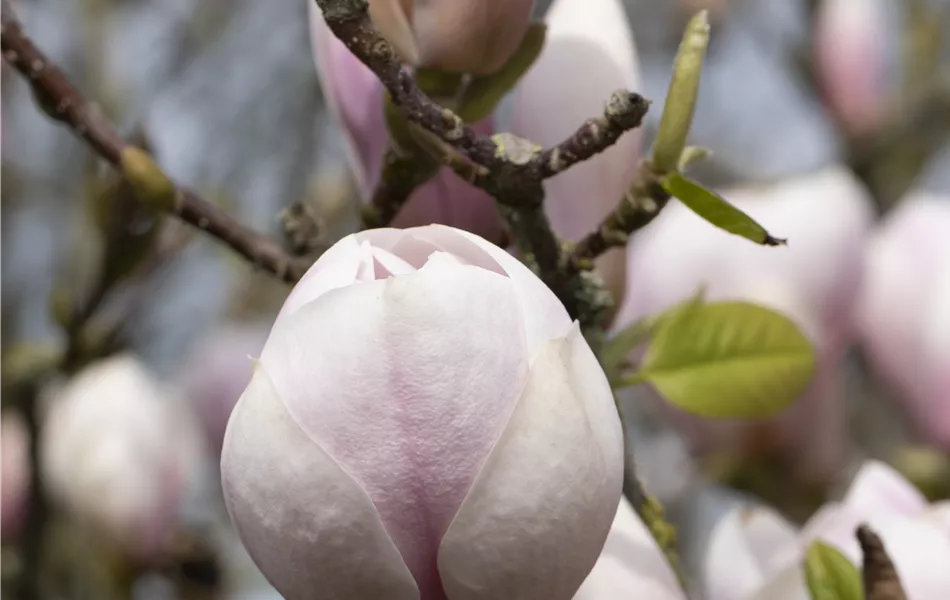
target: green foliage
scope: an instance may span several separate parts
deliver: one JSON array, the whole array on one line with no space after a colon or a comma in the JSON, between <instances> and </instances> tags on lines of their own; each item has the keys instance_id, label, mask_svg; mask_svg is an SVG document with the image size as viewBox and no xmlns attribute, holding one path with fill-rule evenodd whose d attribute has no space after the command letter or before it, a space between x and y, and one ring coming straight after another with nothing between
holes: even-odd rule
<instances>
[{"instance_id":1,"label":"green foliage","mask_svg":"<svg viewBox=\"0 0 950 600\"><path fill-rule=\"evenodd\" d=\"M698 415L714 418L759 418L771 416L788 406L804 391L813 376L816 362L813 347L789 318L764 307L742 301L690 305L661 320L637 374L623 381L624 386L648 381L676 407Z\"/></svg>"},{"instance_id":2,"label":"green foliage","mask_svg":"<svg viewBox=\"0 0 950 600\"><path fill-rule=\"evenodd\" d=\"M811 596L813 600L863 600L864 596L862 580L859 570L843 555L835 548L821 542L814 542L809 549L805 559L805 571L806 579Z\"/></svg>"},{"instance_id":3,"label":"green foliage","mask_svg":"<svg viewBox=\"0 0 950 600\"><path fill-rule=\"evenodd\" d=\"M665 176L662 182L663 188L671 195L679 199L696 214L720 229L745 238L758 244L770 246L785 245L786 241L772 236L753 219L718 195L675 171Z\"/></svg>"},{"instance_id":4,"label":"green foliage","mask_svg":"<svg viewBox=\"0 0 950 600\"><path fill-rule=\"evenodd\" d=\"M488 75L473 77L462 93L458 103L458 114L466 123L473 123L483 119L492 113L499 102L517 83L539 57L544 45L546 34L546 25L542 23L531 23L519 47L502 68Z\"/></svg>"}]
</instances>

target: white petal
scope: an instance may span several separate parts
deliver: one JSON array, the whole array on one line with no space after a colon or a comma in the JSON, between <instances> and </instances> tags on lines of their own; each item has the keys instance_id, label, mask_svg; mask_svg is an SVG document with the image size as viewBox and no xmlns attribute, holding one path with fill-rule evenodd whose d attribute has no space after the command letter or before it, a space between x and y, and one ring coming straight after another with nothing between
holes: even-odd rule
<instances>
[{"instance_id":1,"label":"white petal","mask_svg":"<svg viewBox=\"0 0 950 600\"><path fill-rule=\"evenodd\" d=\"M855 477L843 502L863 520L870 520L879 516L915 516L925 510L928 504L925 497L911 484L902 477L896 470L882 462L872 460L865 463Z\"/></svg>"},{"instance_id":2,"label":"white petal","mask_svg":"<svg viewBox=\"0 0 950 600\"><path fill-rule=\"evenodd\" d=\"M544 342L565 336L571 326L571 320L564 307L554 294L529 268L503 249L474 234L443 226L433 225L410 230L414 236L424 239L436 245L441 249L461 256L474 265L487 267L489 261L512 280L522 308L529 354L533 356Z\"/></svg>"},{"instance_id":3,"label":"white petal","mask_svg":"<svg viewBox=\"0 0 950 600\"><path fill-rule=\"evenodd\" d=\"M704 566L704 579L708 600L729 599L743 596L757 589L781 568L793 561L798 547L795 528L778 513L766 507L748 507L732 511L717 524L713 531Z\"/></svg>"},{"instance_id":4,"label":"white petal","mask_svg":"<svg viewBox=\"0 0 950 600\"><path fill-rule=\"evenodd\" d=\"M610 458L618 454L618 449L605 453L597 430L571 377L572 344L562 339L545 343L535 361L525 391L500 440L493 449L442 541L438 562L444 587L450 600L506 598L557 600L571 598L590 572L604 544L620 498L623 464Z\"/></svg>"},{"instance_id":5,"label":"white petal","mask_svg":"<svg viewBox=\"0 0 950 600\"><path fill-rule=\"evenodd\" d=\"M342 239L328 249L320 257L307 271L297 283L285 301L275 321L275 325L307 304L330 290L356 283L361 263L361 255L360 241L356 234L351 234Z\"/></svg>"},{"instance_id":6,"label":"white petal","mask_svg":"<svg viewBox=\"0 0 950 600\"><path fill-rule=\"evenodd\" d=\"M336 289L312 302L275 327L260 359L294 420L363 486L375 505L387 529L422 590L437 586L436 556L439 544L493 445L497 442L524 389L529 367L518 301L509 278L480 268L434 260L415 273Z\"/></svg>"},{"instance_id":7,"label":"white petal","mask_svg":"<svg viewBox=\"0 0 950 600\"><path fill-rule=\"evenodd\" d=\"M222 484L229 513L247 550L266 577L289 600L309 600L318 591L321 598L347 600L370 598L409 600L420 598L417 586L365 491L324 450L305 435L284 408L262 367L258 365L249 387L235 408L227 429L222 457Z\"/></svg>"},{"instance_id":8,"label":"white petal","mask_svg":"<svg viewBox=\"0 0 950 600\"><path fill-rule=\"evenodd\" d=\"M799 564L793 563L774 574L746 600L811 600L811 595L808 590L803 569Z\"/></svg>"},{"instance_id":9,"label":"white petal","mask_svg":"<svg viewBox=\"0 0 950 600\"><path fill-rule=\"evenodd\" d=\"M675 575L665 557L645 525L636 514L626 498L622 498L602 552L593 569L576 594L573 600L618 600L622 598L648 598L658 600L686 600Z\"/></svg>"},{"instance_id":10,"label":"white petal","mask_svg":"<svg viewBox=\"0 0 950 600\"><path fill-rule=\"evenodd\" d=\"M925 518L896 518L883 523L870 522L870 526L877 532L894 564L906 592L909 600L946 600L950 595L950 536Z\"/></svg>"}]
</instances>

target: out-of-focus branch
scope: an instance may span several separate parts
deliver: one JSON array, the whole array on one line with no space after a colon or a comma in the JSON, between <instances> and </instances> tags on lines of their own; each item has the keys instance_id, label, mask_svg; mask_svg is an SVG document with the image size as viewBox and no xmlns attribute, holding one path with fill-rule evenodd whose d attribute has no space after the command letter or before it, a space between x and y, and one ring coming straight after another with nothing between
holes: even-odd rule
<instances>
[{"instance_id":1,"label":"out-of-focus branch","mask_svg":"<svg viewBox=\"0 0 950 600\"><path fill-rule=\"evenodd\" d=\"M1 34L3 59L22 74L30 84L39 105L47 115L67 126L100 156L122 172L143 196L161 195L153 207L173 214L193 226L217 238L254 264L273 273L285 281L292 282L300 278L309 265L285 253L278 243L268 237L249 230L189 189L175 185L143 152L126 142L111 123L68 80L63 73L32 41L24 32L9 3L3 0Z\"/></svg>"},{"instance_id":2,"label":"out-of-focus branch","mask_svg":"<svg viewBox=\"0 0 950 600\"><path fill-rule=\"evenodd\" d=\"M887 553L883 543L879 536L865 524L861 524L855 532L863 553L863 580L866 600L908 600L893 563Z\"/></svg>"}]
</instances>

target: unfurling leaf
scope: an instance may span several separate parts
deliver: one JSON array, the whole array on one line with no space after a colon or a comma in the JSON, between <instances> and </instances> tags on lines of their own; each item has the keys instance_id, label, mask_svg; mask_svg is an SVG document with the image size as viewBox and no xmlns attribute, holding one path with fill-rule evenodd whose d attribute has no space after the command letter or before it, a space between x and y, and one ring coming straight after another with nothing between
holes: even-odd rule
<instances>
[{"instance_id":1,"label":"unfurling leaf","mask_svg":"<svg viewBox=\"0 0 950 600\"><path fill-rule=\"evenodd\" d=\"M458 103L458 114L466 123L473 123L483 119L492 113L499 102L517 83L539 57L545 41L546 27L543 23L532 23L527 30L519 48L501 69L489 75L474 77L465 88Z\"/></svg>"},{"instance_id":2,"label":"unfurling leaf","mask_svg":"<svg viewBox=\"0 0 950 600\"><path fill-rule=\"evenodd\" d=\"M670 172L661 182L665 191L678 199L692 211L713 225L725 231L748 239L758 244L769 246L786 245L786 240L773 237L759 224L745 213L729 203L720 196L677 172Z\"/></svg>"},{"instance_id":3,"label":"unfurling leaf","mask_svg":"<svg viewBox=\"0 0 950 600\"><path fill-rule=\"evenodd\" d=\"M686 171L691 166L708 158L713 154L711 150L703 147L693 146L687 146L683 151L679 159L677 170L682 173Z\"/></svg>"},{"instance_id":4,"label":"unfurling leaf","mask_svg":"<svg viewBox=\"0 0 950 600\"><path fill-rule=\"evenodd\" d=\"M803 393L815 371L815 353L808 340L789 318L764 307L744 302L719 302L692 307L661 323L643 360L639 374L623 382L628 385L645 382L652 384L669 402L690 413L713 418L760 418L770 416L782 410Z\"/></svg>"},{"instance_id":5,"label":"unfurling leaf","mask_svg":"<svg viewBox=\"0 0 950 600\"><path fill-rule=\"evenodd\" d=\"M809 549L805 559L805 576L812 600L863 600L864 596L862 580L858 569L840 552L835 548L821 542L814 542Z\"/></svg>"},{"instance_id":6,"label":"unfurling leaf","mask_svg":"<svg viewBox=\"0 0 950 600\"><path fill-rule=\"evenodd\" d=\"M648 342L663 323L670 319L676 318L681 312L701 305L704 301L705 288L701 287L694 296L660 313L642 318L618 332L605 343L600 356L600 361L610 381L614 382L620 379L623 368L630 354L638 347Z\"/></svg>"}]
</instances>

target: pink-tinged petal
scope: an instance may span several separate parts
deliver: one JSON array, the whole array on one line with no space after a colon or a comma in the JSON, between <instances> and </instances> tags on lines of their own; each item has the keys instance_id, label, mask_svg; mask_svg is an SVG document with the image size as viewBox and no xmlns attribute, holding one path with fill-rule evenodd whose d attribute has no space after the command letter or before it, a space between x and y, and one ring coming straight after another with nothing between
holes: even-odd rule
<instances>
[{"instance_id":1,"label":"pink-tinged petal","mask_svg":"<svg viewBox=\"0 0 950 600\"><path fill-rule=\"evenodd\" d=\"M764 585L760 587L750 596L742 600L813 600L808 590L804 572L800 564L793 562L772 575Z\"/></svg>"},{"instance_id":2,"label":"pink-tinged petal","mask_svg":"<svg viewBox=\"0 0 950 600\"><path fill-rule=\"evenodd\" d=\"M17 413L4 411L0 427L0 461L0 475L2 479L0 483L0 516L0 531L4 540L13 539L22 531L27 514L27 503L30 486L30 475L32 470L29 457L29 434L22 418Z\"/></svg>"},{"instance_id":3,"label":"pink-tinged petal","mask_svg":"<svg viewBox=\"0 0 950 600\"><path fill-rule=\"evenodd\" d=\"M635 513L626 498L621 498L617 513L600 556L593 569L572 600L613 600L623 598L648 598L658 600L685 600L685 596L668 562L645 525Z\"/></svg>"},{"instance_id":4,"label":"pink-tinged petal","mask_svg":"<svg viewBox=\"0 0 950 600\"><path fill-rule=\"evenodd\" d=\"M944 234L950 226L950 205L945 198L916 193L906 198L885 220L868 246L865 258L866 275L857 312L857 321L863 342L874 367L897 390L899 399L919 429L932 442L950 448L950 349L943 338L950 325L946 304L950 294L950 238Z\"/></svg>"},{"instance_id":5,"label":"pink-tinged petal","mask_svg":"<svg viewBox=\"0 0 950 600\"><path fill-rule=\"evenodd\" d=\"M832 111L853 134L864 134L873 130L880 122L886 107L885 46L882 42L887 18L881 0L824 0L820 6L816 21L815 42L815 59L819 81Z\"/></svg>"},{"instance_id":6,"label":"pink-tinged petal","mask_svg":"<svg viewBox=\"0 0 950 600\"><path fill-rule=\"evenodd\" d=\"M357 58L346 47L330 30L315 2L308 0L311 42L318 74L328 109L335 120L341 125L351 168L362 196L369 199L381 168L383 155L388 143L388 136L383 113L383 88L376 75Z\"/></svg>"},{"instance_id":7,"label":"pink-tinged petal","mask_svg":"<svg viewBox=\"0 0 950 600\"><path fill-rule=\"evenodd\" d=\"M793 562L798 551L797 534L793 526L775 511L762 507L750 507L734 510L722 519L713 530L703 569L704 585L708 600L727 600L746 596L757 590L783 567Z\"/></svg>"},{"instance_id":8,"label":"pink-tinged petal","mask_svg":"<svg viewBox=\"0 0 950 600\"><path fill-rule=\"evenodd\" d=\"M571 320L565 308L550 289L527 267L520 261L504 250L479 236L463 231L434 226L429 228L415 230L424 232L417 235L436 244L442 249L461 255L470 260L475 256L475 248L485 257L479 260L492 260L511 280L521 306L529 356L533 356L543 343L551 339L566 336L571 325Z\"/></svg>"},{"instance_id":9,"label":"pink-tinged petal","mask_svg":"<svg viewBox=\"0 0 950 600\"><path fill-rule=\"evenodd\" d=\"M418 588L367 494L359 484L294 422L276 393L265 371L259 364L248 388L236 407L226 433L222 458L222 481L226 505L243 543L254 560L287 600L308 600L318 591L321 598L345 600L356 598L378 598L382 600L414 600L420 597ZM294 481L293 494L274 485L274 481Z\"/></svg>"},{"instance_id":10,"label":"pink-tinged petal","mask_svg":"<svg viewBox=\"0 0 950 600\"><path fill-rule=\"evenodd\" d=\"M950 500L937 502L930 506L925 515L927 519L936 524L938 528L942 529L947 536L950 537Z\"/></svg>"},{"instance_id":11,"label":"pink-tinged petal","mask_svg":"<svg viewBox=\"0 0 950 600\"><path fill-rule=\"evenodd\" d=\"M513 95L508 130L547 147L559 143L575 131L579 124L602 113L607 99L618 89L638 90L640 86L638 61L632 35L622 3L617 0L555 0L546 17L548 29L543 53L518 85ZM556 232L567 239L576 241L591 231L615 207L629 187L638 164L641 133L637 130L623 135L615 145L590 160L577 165L545 182L545 210ZM598 262L602 274L617 299L622 294L624 277L624 252L615 249Z\"/></svg>"},{"instance_id":12,"label":"pink-tinged petal","mask_svg":"<svg viewBox=\"0 0 950 600\"><path fill-rule=\"evenodd\" d=\"M534 0L417 0L412 3L412 22L419 48L419 61L421 65L435 67L450 71L480 75L493 72L501 68L519 46L529 23Z\"/></svg>"},{"instance_id":13,"label":"pink-tinged petal","mask_svg":"<svg viewBox=\"0 0 950 600\"><path fill-rule=\"evenodd\" d=\"M855 477L842 503L853 510L863 519L869 520L881 516L917 516L927 508L926 498L910 483L891 467L879 461L871 460L864 464Z\"/></svg>"},{"instance_id":14,"label":"pink-tinged petal","mask_svg":"<svg viewBox=\"0 0 950 600\"><path fill-rule=\"evenodd\" d=\"M357 281L362 258L358 234L351 234L342 239L322 254L297 283L285 301L275 321L279 322L296 312L303 306L311 302L331 290L351 285Z\"/></svg>"},{"instance_id":15,"label":"pink-tinged petal","mask_svg":"<svg viewBox=\"0 0 950 600\"><path fill-rule=\"evenodd\" d=\"M435 562L439 542L469 489L487 453L498 438L520 395L528 370L521 311L510 279L477 267L447 265L437 259L414 274L337 289L318 298L275 326L261 359L287 409L304 430L365 488L425 596L440 589Z\"/></svg>"},{"instance_id":16,"label":"pink-tinged petal","mask_svg":"<svg viewBox=\"0 0 950 600\"><path fill-rule=\"evenodd\" d=\"M580 349L567 338L546 342L535 359L524 392L500 439L492 450L441 543L438 565L449 600L511 597L524 599L567 600L574 595L592 568L604 544L620 498L623 473L622 442L616 415L601 424L593 421L599 414L585 405L612 401L608 387L592 398L581 395L594 389L588 378L601 378L603 373L576 372L575 353ZM569 523L553 515L574 515Z\"/></svg>"}]
</instances>

